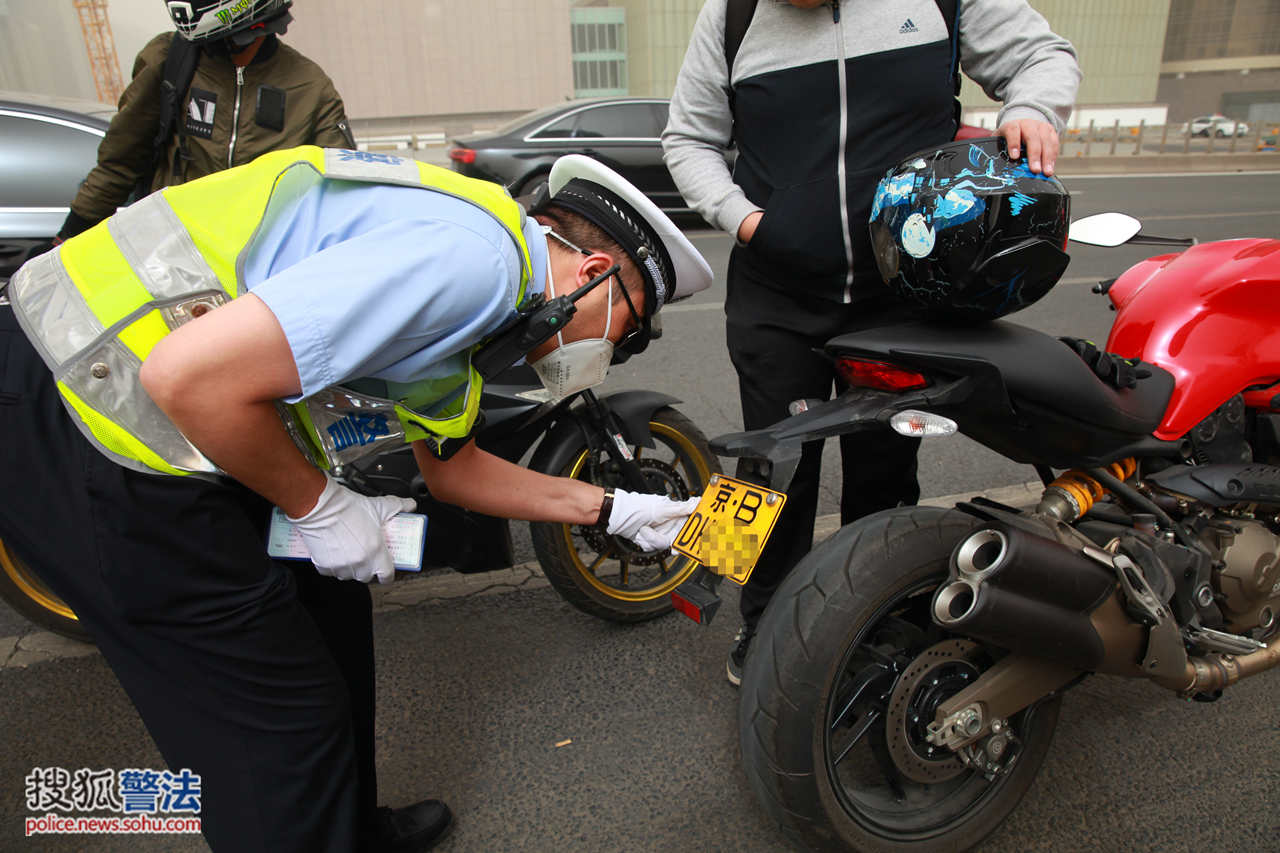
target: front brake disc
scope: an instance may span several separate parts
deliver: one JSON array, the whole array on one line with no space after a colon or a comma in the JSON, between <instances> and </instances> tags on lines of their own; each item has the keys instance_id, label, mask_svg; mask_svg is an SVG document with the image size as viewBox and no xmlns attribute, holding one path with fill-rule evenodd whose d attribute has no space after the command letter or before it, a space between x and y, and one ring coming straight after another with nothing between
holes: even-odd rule
<instances>
[{"instance_id":1,"label":"front brake disc","mask_svg":"<svg viewBox=\"0 0 1280 853\"><path fill-rule=\"evenodd\" d=\"M631 565L646 566L657 564L662 557L662 552L648 552L640 550L627 539L607 534L593 526L581 525L580 530L588 546L597 553L603 553L610 548L622 560ZM656 493L660 490L682 501L690 496L688 486L675 468L669 464L657 459L637 459L636 464L641 468L646 484ZM609 475L605 483L595 483L606 488L622 488L626 485L620 475Z\"/></svg>"}]
</instances>

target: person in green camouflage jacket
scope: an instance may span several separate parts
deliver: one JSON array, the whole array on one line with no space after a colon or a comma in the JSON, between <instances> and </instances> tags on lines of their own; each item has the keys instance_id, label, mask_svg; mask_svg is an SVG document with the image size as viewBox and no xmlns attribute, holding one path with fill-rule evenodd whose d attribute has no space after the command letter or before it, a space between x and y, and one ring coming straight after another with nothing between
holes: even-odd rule
<instances>
[{"instance_id":1,"label":"person in green camouflage jacket","mask_svg":"<svg viewBox=\"0 0 1280 853\"><path fill-rule=\"evenodd\" d=\"M174 9L196 4L167 4L180 32L159 34L136 57L131 82L121 97L118 111L99 147L97 166L86 176L55 243L95 226L125 203L151 168L156 152L154 142L159 125L166 58L176 38L188 38L200 52L192 81L175 103L173 128L159 153L149 185L139 188L141 195L249 162L266 152L306 145L354 148L341 99L331 80L318 65L279 40L291 18L287 3L272 4L269 17L253 16L208 36Z\"/></svg>"}]
</instances>

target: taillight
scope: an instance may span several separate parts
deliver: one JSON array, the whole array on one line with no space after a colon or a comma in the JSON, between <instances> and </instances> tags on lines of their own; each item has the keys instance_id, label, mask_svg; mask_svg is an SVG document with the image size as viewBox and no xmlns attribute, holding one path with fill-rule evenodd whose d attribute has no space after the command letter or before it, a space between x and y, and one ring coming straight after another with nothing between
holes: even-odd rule
<instances>
[{"instance_id":1,"label":"taillight","mask_svg":"<svg viewBox=\"0 0 1280 853\"><path fill-rule=\"evenodd\" d=\"M454 161L466 164L471 164L475 162L476 156L475 150L464 148L454 148L449 151L449 158Z\"/></svg>"},{"instance_id":2,"label":"taillight","mask_svg":"<svg viewBox=\"0 0 1280 853\"><path fill-rule=\"evenodd\" d=\"M840 377L852 387L861 387L889 391L907 391L928 387L929 381L921 374L882 362L861 360L849 357L839 357L836 362L836 370Z\"/></svg>"}]
</instances>

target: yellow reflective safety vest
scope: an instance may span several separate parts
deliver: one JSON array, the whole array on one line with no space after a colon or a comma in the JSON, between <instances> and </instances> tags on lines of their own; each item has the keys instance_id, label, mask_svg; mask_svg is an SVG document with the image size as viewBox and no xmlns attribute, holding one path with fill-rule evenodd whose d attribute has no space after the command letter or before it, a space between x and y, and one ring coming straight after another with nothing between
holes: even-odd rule
<instances>
[{"instance_id":1,"label":"yellow reflective safety vest","mask_svg":"<svg viewBox=\"0 0 1280 853\"><path fill-rule=\"evenodd\" d=\"M259 228L284 204L324 180L350 180L410 186L451 195L484 209L504 227L520 250L523 266L517 302L522 300L531 275L530 255L522 232L526 213L499 185L467 178L434 166L391 155L308 146L266 154L250 164L153 194L22 267L9 284L9 296L20 324L54 374L64 402L85 436L106 455L126 467L176 475L217 476L221 471L184 437L141 387L138 370L156 344L174 329L245 293L244 263ZM455 375L406 384L372 383L395 394L383 397L367 394L369 383L351 383L361 390L334 385L295 404L276 404L295 443L320 468L330 468L415 440L425 440L440 456L465 442L476 421L483 382L466 352Z\"/></svg>"}]
</instances>

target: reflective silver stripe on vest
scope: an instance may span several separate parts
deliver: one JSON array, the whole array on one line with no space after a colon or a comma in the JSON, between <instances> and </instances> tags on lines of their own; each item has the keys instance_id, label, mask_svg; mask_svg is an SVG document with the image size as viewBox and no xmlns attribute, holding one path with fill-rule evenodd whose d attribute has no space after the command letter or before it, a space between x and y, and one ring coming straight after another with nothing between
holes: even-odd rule
<instances>
[{"instance_id":1,"label":"reflective silver stripe on vest","mask_svg":"<svg viewBox=\"0 0 1280 853\"><path fill-rule=\"evenodd\" d=\"M89 309L79 291L71 281L60 259L61 247L57 248L28 262L14 276L10 282L8 293L17 318L34 345L56 376L61 366L93 343L105 329Z\"/></svg>"},{"instance_id":2,"label":"reflective silver stripe on vest","mask_svg":"<svg viewBox=\"0 0 1280 853\"><path fill-rule=\"evenodd\" d=\"M326 178L368 181L423 187L416 161L392 155L339 149L324 149Z\"/></svg>"},{"instance_id":3,"label":"reflective silver stripe on vest","mask_svg":"<svg viewBox=\"0 0 1280 853\"><path fill-rule=\"evenodd\" d=\"M139 380L140 359L116 337L126 327L156 309L171 330L227 301L225 291L162 195L157 193L118 213L107 224L111 238L153 299L106 329L92 313L61 262L59 248L22 267L11 285L15 315L55 376L99 416L127 432L176 469L203 475L216 475L220 470L191 444L146 393ZM118 455L100 443L72 406L64 400L77 426L100 451L118 463L133 470L154 471L144 463Z\"/></svg>"},{"instance_id":4,"label":"reflective silver stripe on vest","mask_svg":"<svg viewBox=\"0 0 1280 853\"><path fill-rule=\"evenodd\" d=\"M81 400L109 420L135 437L147 436L142 443L176 469L196 474L215 475L221 470L195 448L147 394L141 383L139 373L141 362L125 344L114 338L108 340L100 347L68 367L61 379ZM152 468L139 461L117 455L100 444L68 403L68 409L86 437L108 456L122 465L142 472L155 472Z\"/></svg>"},{"instance_id":5,"label":"reflective silver stripe on vest","mask_svg":"<svg viewBox=\"0 0 1280 853\"><path fill-rule=\"evenodd\" d=\"M188 296L204 291L222 292L223 288L215 273L199 252L183 224L161 193L155 193L118 212L108 222L109 233L147 290L158 300Z\"/></svg>"}]
</instances>

